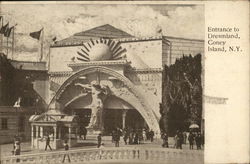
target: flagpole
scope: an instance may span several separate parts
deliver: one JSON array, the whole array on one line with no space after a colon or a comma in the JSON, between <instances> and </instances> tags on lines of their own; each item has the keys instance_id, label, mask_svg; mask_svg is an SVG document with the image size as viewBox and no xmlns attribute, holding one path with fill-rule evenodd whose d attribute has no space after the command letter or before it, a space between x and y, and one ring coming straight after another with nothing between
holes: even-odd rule
<instances>
[{"instance_id":1,"label":"flagpole","mask_svg":"<svg viewBox=\"0 0 250 164\"><path fill-rule=\"evenodd\" d=\"M50 54L51 42L49 45L49 50L48 55L46 59L46 62L48 62L47 67L48 65L48 70L50 70Z\"/></svg>"},{"instance_id":2,"label":"flagpole","mask_svg":"<svg viewBox=\"0 0 250 164\"><path fill-rule=\"evenodd\" d=\"M14 38L15 31L15 28L16 24L13 28L12 41L12 61L14 57L14 40L15 36Z\"/></svg>"},{"instance_id":3,"label":"flagpole","mask_svg":"<svg viewBox=\"0 0 250 164\"><path fill-rule=\"evenodd\" d=\"M38 61L41 61L43 57L43 47L44 33L44 28L42 31L41 45L41 49L40 60Z\"/></svg>"},{"instance_id":4,"label":"flagpole","mask_svg":"<svg viewBox=\"0 0 250 164\"><path fill-rule=\"evenodd\" d=\"M0 52L4 51L3 50L3 34L1 34L1 47ZM3 19L4 19L2 15L1 24L1 29L3 26Z\"/></svg>"},{"instance_id":5,"label":"flagpole","mask_svg":"<svg viewBox=\"0 0 250 164\"><path fill-rule=\"evenodd\" d=\"M8 57L8 38L10 37L7 37L7 59Z\"/></svg>"}]
</instances>

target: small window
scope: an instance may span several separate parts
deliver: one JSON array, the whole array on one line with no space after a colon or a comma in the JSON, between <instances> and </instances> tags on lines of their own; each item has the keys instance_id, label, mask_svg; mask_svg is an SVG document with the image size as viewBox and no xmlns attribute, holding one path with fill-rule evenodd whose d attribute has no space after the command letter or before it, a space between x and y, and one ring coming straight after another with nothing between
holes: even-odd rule
<instances>
[{"instance_id":1,"label":"small window","mask_svg":"<svg viewBox=\"0 0 250 164\"><path fill-rule=\"evenodd\" d=\"M8 119L6 118L2 118L1 121L1 126L2 130L4 130L8 129Z\"/></svg>"}]
</instances>

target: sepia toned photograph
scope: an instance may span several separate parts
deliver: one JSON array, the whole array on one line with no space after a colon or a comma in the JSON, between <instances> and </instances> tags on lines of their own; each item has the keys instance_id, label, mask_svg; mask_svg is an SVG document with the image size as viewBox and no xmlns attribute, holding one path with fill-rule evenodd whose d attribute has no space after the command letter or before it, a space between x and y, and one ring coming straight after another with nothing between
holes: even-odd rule
<instances>
[{"instance_id":1,"label":"sepia toned photograph","mask_svg":"<svg viewBox=\"0 0 250 164\"><path fill-rule=\"evenodd\" d=\"M25 164L90 163L107 164L111 163L124 164L159 163L180 164L184 163L193 164L204 164L205 134L205 120L203 106L204 68L204 44L205 26L204 5L194 4L179 4L135 3L127 4L103 2L94 3L68 2L39 2L17 2L9 3L3 1L0 5L0 102L0 164L21 163Z\"/></svg>"}]
</instances>

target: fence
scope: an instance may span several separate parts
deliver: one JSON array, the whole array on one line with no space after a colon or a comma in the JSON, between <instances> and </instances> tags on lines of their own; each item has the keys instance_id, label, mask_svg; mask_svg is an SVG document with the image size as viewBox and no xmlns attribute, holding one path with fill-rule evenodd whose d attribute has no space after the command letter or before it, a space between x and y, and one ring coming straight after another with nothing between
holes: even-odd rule
<instances>
[{"instance_id":1,"label":"fence","mask_svg":"<svg viewBox=\"0 0 250 164\"><path fill-rule=\"evenodd\" d=\"M172 149L162 148L144 148L124 147L116 148L105 148L97 149L99 148L84 149L80 149L65 151L61 151L46 153L29 154L25 155L13 156L5 157L1 159L1 164L11 164L15 163L24 164L53 164L62 163L63 158L66 153L70 156L71 163L85 163L85 162L89 163L113 161L132 161L138 163L143 163L148 162L159 163L161 162L175 164L183 163L198 164L202 164L204 160L204 155L203 151L199 151L195 150L191 151L187 150ZM67 157L65 162L69 162L68 161Z\"/></svg>"}]
</instances>

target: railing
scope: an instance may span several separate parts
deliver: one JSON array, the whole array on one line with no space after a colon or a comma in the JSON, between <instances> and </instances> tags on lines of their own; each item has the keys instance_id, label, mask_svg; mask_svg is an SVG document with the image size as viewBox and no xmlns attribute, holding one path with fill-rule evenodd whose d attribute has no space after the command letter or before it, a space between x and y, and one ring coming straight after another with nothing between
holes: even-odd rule
<instances>
[{"instance_id":1,"label":"railing","mask_svg":"<svg viewBox=\"0 0 250 164\"><path fill-rule=\"evenodd\" d=\"M160 162L175 164L183 163L194 164L202 164L204 159L203 151L199 151L195 150L191 151L187 150L169 149L165 148L145 148L123 147L118 148L104 148L80 149L65 151L61 151L46 153L29 154L25 155L13 156L5 157L1 159L1 164L25 163L26 164L53 164L62 163L63 158L66 153L70 156L71 163L83 163L109 161L131 161L132 163L135 161L142 163L149 162L157 163ZM68 159L66 156L65 162L68 163Z\"/></svg>"}]
</instances>

